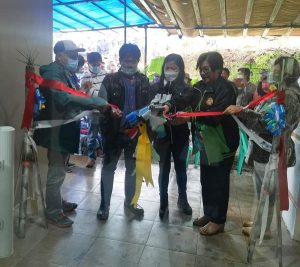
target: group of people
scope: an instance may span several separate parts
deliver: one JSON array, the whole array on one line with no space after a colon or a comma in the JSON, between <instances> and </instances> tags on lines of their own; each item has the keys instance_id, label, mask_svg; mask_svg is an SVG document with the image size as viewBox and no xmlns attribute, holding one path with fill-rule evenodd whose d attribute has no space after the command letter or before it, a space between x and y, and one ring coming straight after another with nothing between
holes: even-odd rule
<instances>
[{"instance_id":1,"label":"group of people","mask_svg":"<svg viewBox=\"0 0 300 267\"><path fill-rule=\"evenodd\" d=\"M163 219L168 213L168 188L171 165L171 157L173 157L178 189L178 207L184 214L192 215L192 209L188 202L186 161L189 144L189 137L191 131L194 148L200 151L200 178L202 189L204 216L195 219L193 224L199 227L199 232L204 235L214 235L223 231L227 215L230 181L230 173L239 143L239 129L231 114L237 114L252 130L260 125L261 136L272 137L264 128L262 117L259 112L246 109L242 111L241 106L249 103L255 95L249 85L250 74L243 68L239 70L243 76L242 88L237 89L238 82L232 82L224 77L224 64L222 56L217 52L208 52L200 55L196 66L202 79L192 86L186 82L184 61L179 54L169 54L164 60L160 77L158 81L150 85L148 78L137 69L141 54L139 48L133 44L124 44L119 51L120 69L114 73L106 74L100 72L101 56L97 51L87 55L89 73L83 78L79 88L90 94L90 98L79 97L53 88L40 88L46 100L45 107L38 119L43 120L69 119L84 110L91 110L92 121L89 136L93 139L100 129L103 142L103 160L101 174L101 201L97 216L98 220L107 220L109 216L110 204L113 187L114 175L121 153L124 152L125 168L125 194L124 207L139 217L145 213L142 207L132 204L136 184L135 169L135 152L139 134L135 126L128 123L125 116L150 104L162 106L165 114L183 111L224 112L221 116L187 117L175 117L159 127L150 134L153 146L159 155L159 175L158 179L160 196L159 218ZM34 136L36 143L48 149L48 169L46 189L46 211L49 221L59 227L70 227L73 222L64 213L74 210L78 205L63 200L60 192L65 176L65 161L68 155L78 151L80 125L77 120L54 127L35 130ZM283 88L286 92L286 117L287 125L284 131L288 156L292 147L290 137L292 130L296 127L300 117L300 89L297 83L300 73L298 61L290 58L281 58L273 65L285 70L283 63L289 61L289 67L284 75ZM76 46L72 41L64 40L54 45L55 61L40 68L41 75L47 79L60 81L77 90L71 78L77 67L78 61L78 52L85 50ZM269 154L267 153L263 162L258 161L259 165L255 170L258 192L263 178L261 171ZM94 166L96 157L95 153L89 153L88 166ZM96 146L90 141L91 152ZM253 153L262 154L254 149Z\"/></svg>"}]
</instances>

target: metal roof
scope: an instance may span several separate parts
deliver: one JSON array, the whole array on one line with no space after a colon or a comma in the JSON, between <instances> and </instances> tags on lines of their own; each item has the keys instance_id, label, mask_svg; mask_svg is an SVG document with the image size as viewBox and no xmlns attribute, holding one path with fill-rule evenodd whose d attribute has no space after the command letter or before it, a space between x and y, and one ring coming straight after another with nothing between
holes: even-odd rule
<instances>
[{"instance_id":1,"label":"metal roof","mask_svg":"<svg viewBox=\"0 0 300 267\"><path fill-rule=\"evenodd\" d=\"M300 0L134 0L135 3L154 19L161 28L166 28L172 34L184 35L188 36L219 35L239 36L243 35L266 36L268 35L275 36L289 35L300 36Z\"/></svg>"},{"instance_id":2,"label":"metal roof","mask_svg":"<svg viewBox=\"0 0 300 267\"><path fill-rule=\"evenodd\" d=\"M126 27L146 25L157 28L164 28L171 34L175 34L189 36L217 35L232 36L252 35L253 36L278 36L287 35L300 36L300 0L76 0L53 0L53 23L54 31L77 31L98 30L118 28L123 28L126 22ZM124 15L126 9L126 19Z\"/></svg>"},{"instance_id":3,"label":"metal roof","mask_svg":"<svg viewBox=\"0 0 300 267\"><path fill-rule=\"evenodd\" d=\"M53 0L53 31L61 31L65 32L74 31L83 31L122 28L126 24L127 27L146 25L154 23L155 22L146 14L131 0L57 0ZM124 15L126 9L126 18Z\"/></svg>"}]
</instances>

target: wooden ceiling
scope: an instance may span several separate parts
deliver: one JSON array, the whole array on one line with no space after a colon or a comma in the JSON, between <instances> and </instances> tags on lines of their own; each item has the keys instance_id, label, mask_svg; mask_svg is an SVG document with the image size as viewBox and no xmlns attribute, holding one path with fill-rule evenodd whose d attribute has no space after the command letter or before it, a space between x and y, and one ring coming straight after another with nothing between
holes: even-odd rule
<instances>
[{"instance_id":1,"label":"wooden ceiling","mask_svg":"<svg viewBox=\"0 0 300 267\"><path fill-rule=\"evenodd\" d=\"M177 34L181 37L182 35L191 37L208 35L209 36L219 36L217 35L231 36L300 36L300 0L134 0L135 3L157 22L153 27L165 28L171 34Z\"/></svg>"}]
</instances>

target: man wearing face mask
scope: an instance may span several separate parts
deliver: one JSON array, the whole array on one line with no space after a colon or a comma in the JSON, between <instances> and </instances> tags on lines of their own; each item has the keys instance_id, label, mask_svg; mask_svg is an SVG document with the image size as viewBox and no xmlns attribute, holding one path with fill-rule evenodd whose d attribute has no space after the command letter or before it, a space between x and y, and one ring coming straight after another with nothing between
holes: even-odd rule
<instances>
[{"instance_id":1,"label":"man wearing face mask","mask_svg":"<svg viewBox=\"0 0 300 267\"><path fill-rule=\"evenodd\" d=\"M77 208L77 204L63 201L60 192L65 176L65 163L69 154L78 152L80 129L80 125L79 121L72 121L66 124L65 122L73 118L84 110L103 109L109 107L106 101L100 98L86 98L72 95L72 94L52 88L39 88L46 100L45 105L45 109L42 109L38 118L37 117L35 122L48 121L50 125L52 121L59 122L58 126L36 129L34 133L34 138L37 144L48 149L47 158L48 156L48 168L46 188L46 216L50 223L62 228L69 227L73 224L72 220L65 216L64 212L70 212ZM78 52L83 52L85 49L77 47L71 40L64 40L56 43L54 47L55 61L47 65L41 66L40 73L44 79L62 82L69 87L76 89L76 85L71 76L76 71L78 63Z\"/></svg>"},{"instance_id":2,"label":"man wearing face mask","mask_svg":"<svg viewBox=\"0 0 300 267\"><path fill-rule=\"evenodd\" d=\"M251 82L250 81L250 75L251 73L249 68L239 68L238 71L238 77L234 82L236 85L238 89L238 93L236 101L237 105L245 106L253 100L253 97L256 90L256 86Z\"/></svg>"},{"instance_id":3,"label":"man wearing face mask","mask_svg":"<svg viewBox=\"0 0 300 267\"><path fill-rule=\"evenodd\" d=\"M121 118L112 118L111 114L105 112L105 116L101 123L101 128L103 140L104 150L103 166L101 172L101 203L97 215L98 220L107 220L109 215L109 210L111 197L113 186L114 175L120 155L124 150L125 168L126 166L125 179L125 198L124 205L128 210L137 215L143 215L144 211L139 205L135 207L131 203L133 197L135 192L135 183L136 179L135 170L135 159L134 155L137 143L137 136L130 138L128 134L126 115L149 104L150 100L149 87L149 81L147 77L139 72L137 67L141 54L139 48L134 44L124 44L119 51L120 69L115 73L108 74L104 79L98 95L105 99L111 104L118 106L123 113Z\"/></svg>"},{"instance_id":4,"label":"man wearing face mask","mask_svg":"<svg viewBox=\"0 0 300 267\"><path fill-rule=\"evenodd\" d=\"M104 78L106 74L106 71L101 70L102 58L99 52L92 52L87 55L88 67L89 67L88 71L84 73L81 83L83 90L87 92L91 97L98 97L99 91ZM97 157L96 148L97 143L96 141L98 133L100 133L99 118L100 120L100 112L96 110L91 113L89 118L90 124L87 143L88 157L88 161L86 165L87 168L91 168L95 165L96 157Z\"/></svg>"}]
</instances>

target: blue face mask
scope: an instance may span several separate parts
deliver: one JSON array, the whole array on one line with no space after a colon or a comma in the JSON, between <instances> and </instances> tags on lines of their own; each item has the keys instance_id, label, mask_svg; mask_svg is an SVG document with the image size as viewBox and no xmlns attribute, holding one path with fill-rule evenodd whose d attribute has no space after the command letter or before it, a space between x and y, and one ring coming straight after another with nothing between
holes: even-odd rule
<instances>
[{"instance_id":1,"label":"blue face mask","mask_svg":"<svg viewBox=\"0 0 300 267\"><path fill-rule=\"evenodd\" d=\"M134 75L138 70L137 71L137 67L124 67L122 65L120 70L122 70L120 71L129 76L130 76Z\"/></svg>"},{"instance_id":2,"label":"blue face mask","mask_svg":"<svg viewBox=\"0 0 300 267\"><path fill-rule=\"evenodd\" d=\"M68 61L66 67L69 71L75 72L77 70L78 64L78 59L74 60L75 59L68 58Z\"/></svg>"},{"instance_id":3,"label":"blue face mask","mask_svg":"<svg viewBox=\"0 0 300 267\"><path fill-rule=\"evenodd\" d=\"M98 66L92 66L89 68L90 72L93 72L91 73L96 74L100 73L100 67Z\"/></svg>"}]
</instances>

